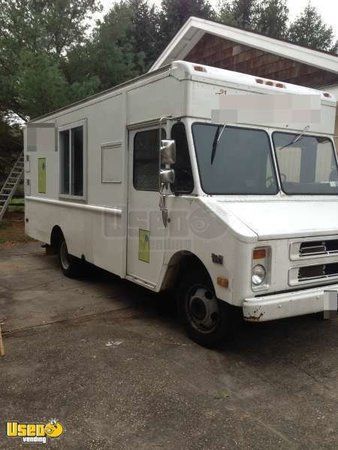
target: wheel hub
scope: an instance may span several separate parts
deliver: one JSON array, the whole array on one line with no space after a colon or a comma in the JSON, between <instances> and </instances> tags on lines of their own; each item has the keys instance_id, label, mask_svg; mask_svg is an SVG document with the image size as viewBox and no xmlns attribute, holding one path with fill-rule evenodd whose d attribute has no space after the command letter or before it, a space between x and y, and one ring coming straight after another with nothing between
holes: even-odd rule
<instances>
[{"instance_id":1,"label":"wheel hub","mask_svg":"<svg viewBox=\"0 0 338 450\"><path fill-rule=\"evenodd\" d=\"M213 293L209 290L201 287L195 290L190 297L188 304L188 311L191 322L197 330L204 332L208 332L212 331L217 325L219 318L219 311L218 302L216 298Z\"/></svg>"},{"instance_id":2,"label":"wheel hub","mask_svg":"<svg viewBox=\"0 0 338 450\"><path fill-rule=\"evenodd\" d=\"M204 320L207 314L207 310L205 305L203 301L199 298L198 297L194 297L191 301L191 310L192 316L198 320Z\"/></svg>"}]
</instances>

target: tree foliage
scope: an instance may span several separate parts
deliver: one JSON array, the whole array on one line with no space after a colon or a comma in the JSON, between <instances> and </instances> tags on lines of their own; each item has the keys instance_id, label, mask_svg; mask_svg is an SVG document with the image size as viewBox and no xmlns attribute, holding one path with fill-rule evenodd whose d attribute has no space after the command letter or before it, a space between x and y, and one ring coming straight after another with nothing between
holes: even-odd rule
<instances>
[{"instance_id":1,"label":"tree foliage","mask_svg":"<svg viewBox=\"0 0 338 450\"><path fill-rule=\"evenodd\" d=\"M28 51L21 51L18 69L16 94L17 101L22 109L30 115L35 116L46 113L53 108L57 108L63 105L67 100L67 84L64 76L58 65L58 62L54 55L50 55L46 53L39 54Z\"/></svg>"},{"instance_id":2,"label":"tree foliage","mask_svg":"<svg viewBox=\"0 0 338 450\"><path fill-rule=\"evenodd\" d=\"M133 42L133 51L143 59L143 69L147 70L156 59L161 51L159 39L160 37L160 32L159 13L153 4L151 7L146 0L129 0L129 6L131 10L131 35Z\"/></svg>"},{"instance_id":3,"label":"tree foliage","mask_svg":"<svg viewBox=\"0 0 338 450\"><path fill-rule=\"evenodd\" d=\"M225 0L221 5L218 19L223 23L231 26L235 26L244 29L255 30L255 19L257 11L258 5L258 0Z\"/></svg>"},{"instance_id":4,"label":"tree foliage","mask_svg":"<svg viewBox=\"0 0 338 450\"><path fill-rule=\"evenodd\" d=\"M163 49L186 21L192 16L196 16L200 18L212 20L215 16L215 13L208 0L162 0L160 16L160 37L161 35L160 43Z\"/></svg>"},{"instance_id":5,"label":"tree foliage","mask_svg":"<svg viewBox=\"0 0 338 450\"><path fill-rule=\"evenodd\" d=\"M140 57L134 50L134 40L131 35L132 19L132 12L128 2L123 2L115 4L106 16L98 24L94 32L92 40L89 46L90 61L84 62L91 67L91 73L95 74L100 81L100 88L105 89L138 75L138 64L141 64Z\"/></svg>"},{"instance_id":6,"label":"tree foliage","mask_svg":"<svg viewBox=\"0 0 338 450\"><path fill-rule=\"evenodd\" d=\"M10 168L14 162L22 148L22 134L19 125L9 125L9 118L2 113L0 113L0 183L5 179L8 174Z\"/></svg>"},{"instance_id":7,"label":"tree foliage","mask_svg":"<svg viewBox=\"0 0 338 450\"><path fill-rule=\"evenodd\" d=\"M79 95L72 86L68 91L68 85L61 69L62 62L65 58L68 50L75 46L80 45L85 40L88 27L88 20L93 13L100 11L98 0L0 0L0 111L12 110L24 117L34 115L47 111L83 94L84 88L80 89Z\"/></svg>"},{"instance_id":8,"label":"tree foliage","mask_svg":"<svg viewBox=\"0 0 338 450\"><path fill-rule=\"evenodd\" d=\"M261 2L257 5L256 14L254 27L257 31L270 37L280 39L287 38L288 34L288 17L289 11L286 0L266 0Z\"/></svg>"},{"instance_id":9,"label":"tree foliage","mask_svg":"<svg viewBox=\"0 0 338 450\"><path fill-rule=\"evenodd\" d=\"M334 35L332 27L326 25L323 21L316 8L309 3L301 14L293 23L289 24L289 11L286 0L222 0L220 3L220 9L217 18L218 21L225 24L261 33L270 37L289 40L294 43L302 45L318 50L323 50L336 52L338 47L337 42L334 41Z\"/></svg>"},{"instance_id":10,"label":"tree foliage","mask_svg":"<svg viewBox=\"0 0 338 450\"><path fill-rule=\"evenodd\" d=\"M1 35L20 47L24 44L26 50L34 51L38 52L42 50L60 55L65 50L75 44L81 43L84 35L89 26L88 20L93 14L101 9L97 0L0 0L0 11Z\"/></svg>"},{"instance_id":11,"label":"tree foliage","mask_svg":"<svg viewBox=\"0 0 338 450\"><path fill-rule=\"evenodd\" d=\"M315 49L329 51L334 51L337 47L337 43L334 42L334 35L332 27L326 25L322 19L316 8L309 3L305 8L301 15L290 25L289 36L291 41L297 44L307 46Z\"/></svg>"}]
</instances>

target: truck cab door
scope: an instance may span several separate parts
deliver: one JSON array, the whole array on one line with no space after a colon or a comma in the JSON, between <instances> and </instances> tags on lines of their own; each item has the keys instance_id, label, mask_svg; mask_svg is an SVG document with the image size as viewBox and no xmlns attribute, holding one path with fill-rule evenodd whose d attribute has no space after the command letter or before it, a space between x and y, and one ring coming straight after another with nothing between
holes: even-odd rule
<instances>
[{"instance_id":1,"label":"truck cab door","mask_svg":"<svg viewBox=\"0 0 338 450\"><path fill-rule=\"evenodd\" d=\"M151 127L129 131L129 166L128 213L127 260L127 277L154 289L158 282L163 264L166 245L167 232L163 224L161 212L159 208L159 160L160 132L158 127ZM164 128L161 132L161 139L165 139L165 131Z\"/></svg>"}]
</instances>

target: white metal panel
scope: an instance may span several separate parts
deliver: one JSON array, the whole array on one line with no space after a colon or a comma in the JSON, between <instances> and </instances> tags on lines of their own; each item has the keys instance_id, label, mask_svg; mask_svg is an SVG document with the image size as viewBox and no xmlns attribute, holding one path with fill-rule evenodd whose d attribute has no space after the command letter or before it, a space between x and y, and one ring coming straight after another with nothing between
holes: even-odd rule
<instances>
[{"instance_id":1,"label":"white metal panel","mask_svg":"<svg viewBox=\"0 0 338 450\"><path fill-rule=\"evenodd\" d=\"M186 87L186 82L179 82L175 77L168 77L154 82L147 83L143 85L129 90L128 93L128 125L138 124L168 116L178 117L186 115L187 102L185 93Z\"/></svg>"},{"instance_id":2,"label":"white metal panel","mask_svg":"<svg viewBox=\"0 0 338 450\"><path fill-rule=\"evenodd\" d=\"M261 322L302 315L328 311L332 311L336 315L337 307L338 285L336 284L324 288L308 289L297 292L291 292L274 295L270 295L262 297L249 298L244 301L243 310L244 319L253 322Z\"/></svg>"},{"instance_id":3,"label":"white metal panel","mask_svg":"<svg viewBox=\"0 0 338 450\"><path fill-rule=\"evenodd\" d=\"M82 105L75 109L66 110L54 117L60 130L66 128L75 123L86 122L85 139L87 150L84 168L88 167L87 174L87 201L81 204L81 199L73 198L64 202L59 193L59 153L52 146L47 149L44 141L43 134L38 131L38 139L37 152L29 153L31 160L31 171L29 175L32 190L27 190L26 216L29 221L26 225L27 234L44 242L50 242L51 231L55 225L60 226L67 240L69 251L80 258L83 254L88 261L122 276L125 272L125 257L126 247L125 230L126 216L123 205L127 203L124 190L125 184L125 144L126 122L125 96L121 94L87 106ZM101 182L101 143L116 141L120 141L123 157L119 163L120 176L123 183L110 184ZM47 158L47 194L43 197L55 203L39 203L30 197L39 197L37 190L37 159L42 156ZM110 212L117 209L121 212L117 215ZM51 122L51 117L43 119L47 122ZM92 204L100 209L92 210Z\"/></svg>"},{"instance_id":4,"label":"white metal panel","mask_svg":"<svg viewBox=\"0 0 338 450\"><path fill-rule=\"evenodd\" d=\"M228 201L217 200L225 210L232 214L245 224L263 240L297 237L328 235L338 233L338 198L328 196L324 197L307 195L309 196L286 197L282 199L275 198L270 200L265 199L253 201L249 199L240 201L232 201L228 196Z\"/></svg>"},{"instance_id":5,"label":"white metal panel","mask_svg":"<svg viewBox=\"0 0 338 450\"><path fill-rule=\"evenodd\" d=\"M30 195L56 198L56 190L58 186L58 172L57 168L58 164L58 154L55 150L56 125L52 121L48 121L48 123L36 123L27 126L24 132L25 144L25 165L26 169L30 168L25 175L26 180L29 179L29 187L26 183L26 192L30 192ZM39 158L46 158L46 194L42 194L38 192L38 162ZM27 161L27 156L30 159ZM32 150L34 146L34 151Z\"/></svg>"},{"instance_id":6,"label":"white metal panel","mask_svg":"<svg viewBox=\"0 0 338 450\"><path fill-rule=\"evenodd\" d=\"M122 142L113 142L111 143L106 143L101 145L101 183L122 183L123 167L123 151Z\"/></svg>"},{"instance_id":7,"label":"white metal panel","mask_svg":"<svg viewBox=\"0 0 338 450\"><path fill-rule=\"evenodd\" d=\"M128 241L127 262L127 274L135 279L141 280L154 288L158 285L160 274L162 269L168 241L168 230L164 227L159 206L159 192L155 192L147 190L139 190L135 188L133 183L134 157L134 139L136 134L143 131L154 130L158 133L158 128L141 128L138 130L132 130L129 134L129 175L128 198L128 232L127 237ZM140 254L142 242L142 235L147 237L148 246L147 259L142 258Z\"/></svg>"}]
</instances>

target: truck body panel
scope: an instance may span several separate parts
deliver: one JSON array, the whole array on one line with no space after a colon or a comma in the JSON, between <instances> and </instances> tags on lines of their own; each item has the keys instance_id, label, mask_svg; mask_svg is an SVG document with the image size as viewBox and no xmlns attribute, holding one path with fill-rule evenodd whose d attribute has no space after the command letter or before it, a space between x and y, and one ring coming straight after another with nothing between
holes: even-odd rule
<instances>
[{"instance_id":1,"label":"truck body panel","mask_svg":"<svg viewBox=\"0 0 338 450\"><path fill-rule=\"evenodd\" d=\"M240 195L209 195L202 189L191 127L196 122L211 123L211 112L220 108L220 98L225 95L283 95L312 95L320 98L320 120L309 124L305 132L317 136L333 136L336 101L320 91L284 83L282 88L276 82L272 85L251 76L185 62L174 62L167 67L32 121L25 131L26 233L33 238L51 244L52 230L59 226L65 238L70 254L155 291L168 287L168 273L173 265L180 257L189 254L195 255L208 271L218 298L236 306L242 306L257 296L302 290L338 281L338 272L325 277L299 281L294 272L306 261L300 258L293 260L290 251L295 242L338 238L338 196L299 195L287 196L282 191L270 196ZM160 141L160 129L169 139L176 123L184 124L194 185L190 193L177 195L168 194L167 200L170 222L167 227L163 226L158 189L139 190L137 183L142 183L142 176L135 180L137 143L138 136L149 136L153 140L156 132ZM272 134L276 130L304 133L302 122L265 124L254 113L248 121L226 125L265 131L273 148ZM255 290L251 284L252 253L257 248L269 248L269 272L267 285ZM39 192L38 161L41 157L46 159L46 192ZM77 136L81 132L81 145L80 172L72 159L76 156ZM338 264L338 253L325 254L320 264ZM225 278L228 283L227 288L217 283L218 278ZM309 265L319 265L315 254L311 260L306 260ZM82 187L77 191L78 177Z\"/></svg>"}]
</instances>

